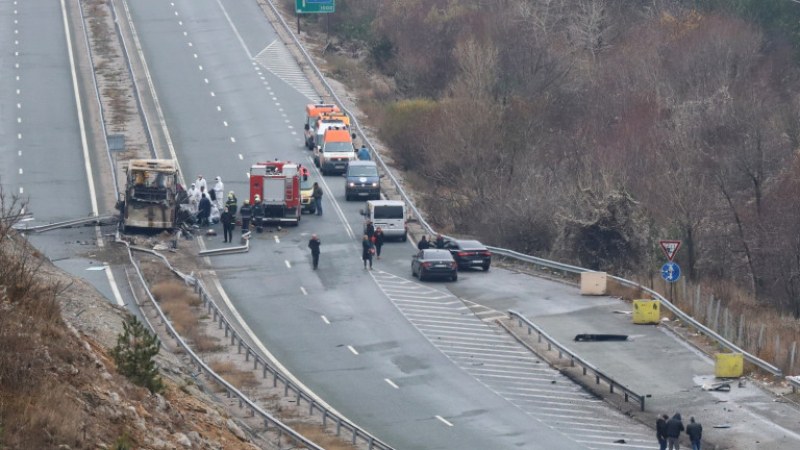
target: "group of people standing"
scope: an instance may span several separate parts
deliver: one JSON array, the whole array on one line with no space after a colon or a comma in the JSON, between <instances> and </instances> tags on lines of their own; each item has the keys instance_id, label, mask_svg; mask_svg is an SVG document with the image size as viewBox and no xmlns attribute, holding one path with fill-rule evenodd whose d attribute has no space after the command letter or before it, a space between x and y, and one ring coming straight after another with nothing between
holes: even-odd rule
<instances>
[{"instance_id":1,"label":"group of people standing","mask_svg":"<svg viewBox=\"0 0 800 450\"><path fill-rule=\"evenodd\" d=\"M198 175L197 179L192 183L190 187L186 192L188 198L190 211L196 219L198 224L202 226L207 226L220 220L225 206L224 185L220 176L215 177L215 183L210 190L208 184L203 175ZM235 195L232 191L229 195Z\"/></svg>"},{"instance_id":2,"label":"group of people standing","mask_svg":"<svg viewBox=\"0 0 800 450\"><path fill-rule=\"evenodd\" d=\"M427 238L424 234L417 245L418 250L423 250L431 248L441 249L445 249L445 239L441 234L437 234L436 239L432 241Z\"/></svg>"},{"instance_id":3,"label":"group of people standing","mask_svg":"<svg viewBox=\"0 0 800 450\"><path fill-rule=\"evenodd\" d=\"M685 431L689 438L692 450L701 450L702 430L702 425L696 421L694 417L690 417L690 422L685 428L680 413L675 413L671 419L665 414L658 418L656 424L656 435L661 450L680 450L680 434Z\"/></svg>"},{"instance_id":4,"label":"group of people standing","mask_svg":"<svg viewBox=\"0 0 800 450\"><path fill-rule=\"evenodd\" d=\"M381 227L375 227L371 221L368 221L365 227L365 233L362 238L362 259L365 270L372 270L373 266L373 258L380 260L382 248L385 242L385 236ZM319 237L313 233L308 243L308 247L311 251L312 259L312 266L315 271L318 267L321 242Z\"/></svg>"},{"instance_id":5,"label":"group of people standing","mask_svg":"<svg viewBox=\"0 0 800 450\"><path fill-rule=\"evenodd\" d=\"M373 266L373 255L380 261L381 254L381 250L385 242L385 236L381 227L375 227L371 220L366 222L365 229L365 233L362 239L362 260L364 264L364 269L372 270Z\"/></svg>"}]
</instances>

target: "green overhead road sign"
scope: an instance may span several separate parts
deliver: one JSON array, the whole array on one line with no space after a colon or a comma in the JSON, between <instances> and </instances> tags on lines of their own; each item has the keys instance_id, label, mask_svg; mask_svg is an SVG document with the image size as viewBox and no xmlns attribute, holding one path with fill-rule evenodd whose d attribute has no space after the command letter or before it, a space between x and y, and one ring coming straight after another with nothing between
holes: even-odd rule
<instances>
[{"instance_id":1,"label":"green overhead road sign","mask_svg":"<svg viewBox=\"0 0 800 450\"><path fill-rule=\"evenodd\" d=\"M335 0L296 0L296 13L300 14L307 13L331 13L335 12Z\"/></svg>"}]
</instances>

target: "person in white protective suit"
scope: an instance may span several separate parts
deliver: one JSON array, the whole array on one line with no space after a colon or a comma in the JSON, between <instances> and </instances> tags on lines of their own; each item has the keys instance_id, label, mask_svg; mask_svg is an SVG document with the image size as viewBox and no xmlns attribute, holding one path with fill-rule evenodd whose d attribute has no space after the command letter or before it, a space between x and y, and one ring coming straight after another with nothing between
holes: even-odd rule
<instances>
[{"instance_id":1,"label":"person in white protective suit","mask_svg":"<svg viewBox=\"0 0 800 450\"><path fill-rule=\"evenodd\" d=\"M203 191L207 192L208 190L207 182L205 178L200 173L194 183L198 191L203 192Z\"/></svg>"},{"instance_id":2,"label":"person in white protective suit","mask_svg":"<svg viewBox=\"0 0 800 450\"><path fill-rule=\"evenodd\" d=\"M214 178L216 182L213 188L215 195L215 201L217 206L220 211L222 211L225 199L224 194L224 185L221 179L222 178L218 176Z\"/></svg>"},{"instance_id":3,"label":"person in white protective suit","mask_svg":"<svg viewBox=\"0 0 800 450\"><path fill-rule=\"evenodd\" d=\"M212 202L211 206L211 210L210 214L209 219L210 224L216 224L220 222L221 216L220 210L217 207L216 203Z\"/></svg>"},{"instance_id":4,"label":"person in white protective suit","mask_svg":"<svg viewBox=\"0 0 800 450\"><path fill-rule=\"evenodd\" d=\"M189 207L192 215L196 215L198 211L198 206L200 198L200 190L196 187L195 183L192 183L190 188L186 191L187 195Z\"/></svg>"}]
</instances>

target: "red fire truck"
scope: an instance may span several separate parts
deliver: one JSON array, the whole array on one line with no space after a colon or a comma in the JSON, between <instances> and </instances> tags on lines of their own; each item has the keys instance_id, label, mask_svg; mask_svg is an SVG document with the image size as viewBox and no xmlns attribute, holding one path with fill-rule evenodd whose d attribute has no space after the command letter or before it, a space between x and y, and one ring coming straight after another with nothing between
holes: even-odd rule
<instances>
[{"instance_id":1,"label":"red fire truck","mask_svg":"<svg viewBox=\"0 0 800 450\"><path fill-rule=\"evenodd\" d=\"M254 164L250 170L250 203L253 209L253 222L257 228L261 226L263 222L284 222L293 225L297 225L301 219L300 168L298 164L285 161L273 161ZM263 218L257 217L259 207L263 209Z\"/></svg>"}]
</instances>

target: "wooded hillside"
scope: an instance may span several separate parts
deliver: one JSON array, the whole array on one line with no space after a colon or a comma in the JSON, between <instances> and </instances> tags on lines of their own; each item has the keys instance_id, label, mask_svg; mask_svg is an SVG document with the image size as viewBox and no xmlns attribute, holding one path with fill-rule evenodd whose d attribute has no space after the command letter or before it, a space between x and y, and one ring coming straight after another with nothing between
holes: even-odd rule
<instances>
[{"instance_id":1,"label":"wooded hillside","mask_svg":"<svg viewBox=\"0 0 800 450\"><path fill-rule=\"evenodd\" d=\"M340 0L330 21L342 54L363 55L362 68L384 76L359 79L362 97L369 98L369 113L400 166L407 170L434 223L448 231L475 236L493 244L621 274L651 275L665 261L658 248L658 239L682 239L684 244L677 260L690 280L733 280L757 299L800 317L800 219L797 150L800 143L798 47L800 4L786 1L482 0Z\"/></svg>"}]
</instances>

